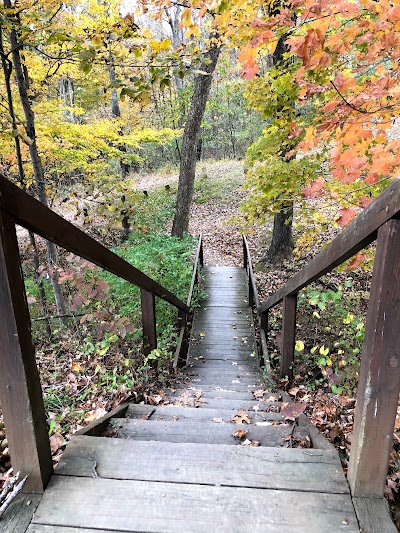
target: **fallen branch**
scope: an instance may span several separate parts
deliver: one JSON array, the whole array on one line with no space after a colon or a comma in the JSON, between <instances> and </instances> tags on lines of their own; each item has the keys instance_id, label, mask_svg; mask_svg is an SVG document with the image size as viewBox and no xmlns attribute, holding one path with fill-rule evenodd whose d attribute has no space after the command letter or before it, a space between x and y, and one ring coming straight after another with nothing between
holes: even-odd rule
<instances>
[{"instance_id":1,"label":"fallen branch","mask_svg":"<svg viewBox=\"0 0 400 533\"><path fill-rule=\"evenodd\" d=\"M3 490L0 495L0 520L3 515L12 502L22 489L27 479L28 475L24 477L24 478L20 483L16 484L19 477L19 472L12 480L8 482Z\"/></svg>"}]
</instances>

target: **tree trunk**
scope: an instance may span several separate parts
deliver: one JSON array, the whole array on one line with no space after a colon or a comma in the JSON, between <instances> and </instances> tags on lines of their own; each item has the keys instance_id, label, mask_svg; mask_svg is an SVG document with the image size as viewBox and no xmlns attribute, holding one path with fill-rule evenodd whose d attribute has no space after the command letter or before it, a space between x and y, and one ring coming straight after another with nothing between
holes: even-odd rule
<instances>
[{"instance_id":1,"label":"tree trunk","mask_svg":"<svg viewBox=\"0 0 400 533\"><path fill-rule=\"evenodd\" d=\"M72 123L76 123L77 121L75 116L72 110L74 106L75 102L75 92L73 80L67 75L59 79L58 88L60 97L63 101L65 106L71 108L65 111L65 115L67 120Z\"/></svg>"},{"instance_id":2,"label":"tree trunk","mask_svg":"<svg viewBox=\"0 0 400 533\"><path fill-rule=\"evenodd\" d=\"M184 131L182 146L176 210L172 230L172 235L182 237L184 233L188 231L190 210L194 188L197 148L202 120L209 95L212 81L212 75L216 67L220 52L219 44L211 46L205 57L210 61L203 68L207 75L200 74L196 77L194 92L188 114Z\"/></svg>"},{"instance_id":3,"label":"tree trunk","mask_svg":"<svg viewBox=\"0 0 400 533\"><path fill-rule=\"evenodd\" d=\"M26 122L25 126L26 134L29 139L29 150L33 168L37 190L38 198L44 205L48 206L47 196L45 186L43 169L36 142L35 119L28 94L26 78L25 77L20 55L21 44L19 43L16 30L12 29L10 32L10 42L12 53L12 57L21 103L24 113ZM66 315L66 311L63 293L58 282L58 273L55 267L57 263L57 251L56 246L52 243L46 240L47 259L50 279L54 293L57 310L57 313L60 317ZM10 0L4 0L4 8L11 9L12 5ZM59 320L63 323L63 318Z\"/></svg>"},{"instance_id":4,"label":"tree trunk","mask_svg":"<svg viewBox=\"0 0 400 533\"><path fill-rule=\"evenodd\" d=\"M14 139L18 166L19 180L22 188L26 191L26 184L19 135L15 134L18 130L14 107L11 87L12 63L7 57L4 50L3 37L3 33L0 25L0 53L7 94L8 107L12 123L12 129L14 133ZM44 314L47 314L47 309L45 293L43 284L39 279L39 269L40 263L38 250L35 235L32 231L29 231L29 236L33 251L33 261L35 272L35 279L38 286L40 304ZM51 328L49 320L46 320L46 331L50 339L51 337Z\"/></svg>"},{"instance_id":5,"label":"tree trunk","mask_svg":"<svg viewBox=\"0 0 400 533\"><path fill-rule=\"evenodd\" d=\"M291 258L294 246L294 242L292 229L293 221L293 203L288 206L282 206L280 212L274 215L274 220L272 240L269 248L264 256L260 261L264 261L274 264L281 263L283 260ZM276 48L272 57L274 66L285 63L284 54L288 52L288 48L285 42L288 36L282 35L278 42ZM282 152L282 159L286 154Z\"/></svg>"},{"instance_id":6,"label":"tree trunk","mask_svg":"<svg viewBox=\"0 0 400 533\"><path fill-rule=\"evenodd\" d=\"M114 57L111 48L109 51L109 64L108 66L110 83L112 87L111 94L111 110L113 118L119 118L121 115L121 110L120 108L117 90L115 89L116 77L115 65L114 61ZM121 159L120 161L121 176L123 179L127 177L129 173L130 169L130 165L126 163ZM118 146L119 150L123 153L127 153L127 149L125 145L122 144ZM120 133L122 136L122 129Z\"/></svg>"},{"instance_id":7,"label":"tree trunk","mask_svg":"<svg viewBox=\"0 0 400 533\"><path fill-rule=\"evenodd\" d=\"M272 240L269 248L265 255L259 261L275 264L280 263L286 259L289 259L292 255L294 246L294 242L292 233L293 203L290 206L284 207L274 217L274 222Z\"/></svg>"}]
</instances>

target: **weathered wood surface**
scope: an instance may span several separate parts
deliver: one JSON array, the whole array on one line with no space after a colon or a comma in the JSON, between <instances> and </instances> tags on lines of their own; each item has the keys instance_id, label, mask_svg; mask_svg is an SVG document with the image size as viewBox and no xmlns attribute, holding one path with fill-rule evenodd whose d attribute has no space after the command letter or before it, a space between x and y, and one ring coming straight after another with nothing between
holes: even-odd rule
<instances>
[{"instance_id":1,"label":"weathered wood surface","mask_svg":"<svg viewBox=\"0 0 400 533\"><path fill-rule=\"evenodd\" d=\"M14 220L8 214L0 210L0 399L14 470L20 472L22 478L28 475L25 491L42 493L52 473L52 463L46 418L31 332L30 317L26 297Z\"/></svg>"},{"instance_id":2,"label":"weathered wood surface","mask_svg":"<svg viewBox=\"0 0 400 533\"><path fill-rule=\"evenodd\" d=\"M230 422L232 418L239 412L243 412L245 410L232 408L228 409L218 408L214 408L204 409L186 406L179 406L169 405L153 407L137 405L133 404L128 410L126 414L126 418L140 418L148 420L159 420L186 419L203 420L211 422L215 420L219 422ZM246 411L250 419L254 422L259 422L269 420L279 420L283 421L282 415L278 413L255 410L252 404L253 409ZM141 407L149 407L146 414Z\"/></svg>"},{"instance_id":3,"label":"weathered wood surface","mask_svg":"<svg viewBox=\"0 0 400 533\"><path fill-rule=\"evenodd\" d=\"M130 404L126 403L120 405L99 419L97 419L75 433L75 435L79 435L98 436L104 431L109 422L110 418L115 418L124 417L129 405ZM147 408L150 406L142 406Z\"/></svg>"},{"instance_id":4,"label":"weathered wood surface","mask_svg":"<svg viewBox=\"0 0 400 533\"><path fill-rule=\"evenodd\" d=\"M140 292L141 302L142 325L143 331L143 352L146 356L150 354L151 351L157 348L156 316L155 301L155 294L142 288Z\"/></svg>"},{"instance_id":5,"label":"weathered wood surface","mask_svg":"<svg viewBox=\"0 0 400 533\"><path fill-rule=\"evenodd\" d=\"M362 533L395 533L398 531L392 520L387 500L384 498L362 498L354 497L353 502Z\"/></svg>"},{"instance_id":6,"label":"weathered wood surface","mask_svg":"<svg viewBox=\"0 0 400 533\"><path fill-rule=\"evenodd\" d=\"M247 431L246 438L260 442L261 446L280 447L286 443L285 439L291 432L291 425L287 424L272 426L243 425L223 422L219 423L198 420L182 419L171 421L155 420L151 421L136 419L115 419L110 422L109 428L117 431L117 438L164 442L202 443L215 444L240 445L240 440L232 436L233 432L242 429Z\"/></svg>"},{"instance_id":7,"label":"weathered wood surface","mask_svg":"<svg viewBox=\"0 0 400 533\"><path fill-rule=\"evenodd\" d=\"M118 531L110 528L106 529L97 529L83 528L77 527L79 528L71 527L55 526L39 524L31 524L26 533L112 533Z\"/></svg>"},{"instance_id":8,"label":"weathered wood surface","mask_svg":"<svg viewBox=\"0 0 400 533\"><path fill-rule=\"evenodd\" d=\"M392 437L399 397L400 371L400 220L391 220L379 229L374 266L361 360L360 375L359 379L348 477L353 496L383 498L390 453L392 449Z\"/></svg>"},{"instance_id":9,"label":"weathered wood surface","mask_svg":"<svg viewBox=\"0 0 400 533\"><path fill-rule=\"evenodd\" d=\"M222 400L222 399L241 400L247 400L253 402L257 402L260 400L255 400L254 394L250 391L244 392L240 392L236 390L226 390L219 387L201 391L201 400L217 399ZM178 398L187 395L193 394L196 390L195 388L184 388L182 389L166 389L165 392L170 399ZM265 393L264 401L271 398L271 401L280 401L280 394L276 393Z\"/></svg>"},{"instance_id":10,"label":"weathered wood surface","mask_svg":"<svg viewBox=\"0 0 400 533\"><path fill-rule=\"evenodd\" d=\"M346 494L327 494L277 490L265 492L258 489L235 487L222 487L142 481L82 478L55 475L52 479L33 520L34 524L42 523L85 528L106 529L112 528L119 531L203 533L207 531L250 533L264 531L271 533L293 532L298 533L337 533L342 532L355 533L359 531L350 496Z\"/></svg>"},{"instance_id":11,"label":"weathered wood surface","mask_svg":"<svg viewBox=\"0 0 400 533\"><path fill-rule=\"evenodd\" d=\"M41 495L29 493L24 493L16 496L5 513L0 519L0 533L24 533L29 525L33 515L41 499Z\"/></svg>"},{"instance_id":12,"label":"weathered wood surface","mask_svg":"<svg viewBox=\"0 0 400 533\"><path fill-rule=\"evenodd\" d=\"M173 367L174 371L183 366L184 366L188 354L187 321L188 315L179 311L178 322L178 327L180 330L178 341L173 363ZM200 234L198 241L193 268L192 278L188 296L186 303L189 309L191 309L193 296L195 288L199 280L199 270L203 263L203 247L202 234ZM190 331L189 336L190 338Z\"/></svg>"},{"instance_id":13,"label":"weathered wood surface","mask_svg":"<svg viewBox=\"0 0 400 533\"><path fill-rule=\"evenodd\" d=\"M283 315L282 338L282 342L280 366L280 374L282 378L286 376L291 380L293 376L293 368L292 368L294 357L295 338L296 330L296 317L297 295L293 295L291 296L286 296L283 301Z\"/></svg>"},{"instance_id":14,"label":"weathered wood surface","mask_svg":"<svg viewBox=\"0 0 400 533\"><path fill-rule=\"evenodd\" d=\"M185 312L189 312L187 305L166 289L99 243L72 224L48 208L5 178L0 175L0 208L14 217L18 224L73 253L146 290L155 294Z\"/></svg>"},{"instance_id":15,"label":"weathered wood surface","mask_svg":"<svg viewBox=\"0 0 400 533\"><path fill-rule=\"evenodd\" d=\"M158 481L195 484L290 490L297 490L301 487L303 492L349 493L348 486L342 473L340 462L335 452L323 452L315 450L262 448L222 445L203 444L200 448L197 444L134 441L134 443L119 439L102 439L77 437L73 439L61 459L56 472L59 475L93 478L93 468L95 460L97 473L100 478Z\"/></svg>"},{"instance_id":16,"label":"weathered wood surface","mask_svg":"<svg viewBox=\"0 0 400 533\"><path fill-rule=\"evenodd\" d=\"M204 395L196 402L201 404L201 409L232 409L244 411L252 411L279 412L281 403L277 402L258 401L254 400L226 399L218 397L208 398Z\"/></svg>"},{"instance_id":17,"label":"weathered wood surface","mask_svg":"<svg viewBox=\"0 0 400 533\"><path fill-rule=\"evenodd\" d=\"M384 191L365 209L328 245L311 261L293 277L280 289L268 298L266 302L261 304L258 310L262 312L276 305L286 296L295 294L312 282L341 264L376 239L378 229L389 220L397 216L400 212L400 178L392 181Z\"/></svg>"}]
</instances>

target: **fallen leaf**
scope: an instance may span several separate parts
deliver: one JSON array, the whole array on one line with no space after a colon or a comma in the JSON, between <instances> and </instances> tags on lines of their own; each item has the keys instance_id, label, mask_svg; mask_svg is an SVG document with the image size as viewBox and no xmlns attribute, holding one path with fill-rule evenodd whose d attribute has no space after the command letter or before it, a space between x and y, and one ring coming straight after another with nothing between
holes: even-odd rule
<instances>
[{"instance_id":1,"label":"fallen leaf","mask_svg":"<svg viewBox=\"0 0 400 533\"><path fill-rule=\"evenodd\" d=\"M54 433L50 438L50 446L52 454L55 454L62 445L63 445L64 441L64 437L59 433Z\"/></svg>"},{"instance_id":2,"label":"fallen leaf","mask_svg":"<svg viewBox=\"0 0 400 533\"><path fill-rule=\"evenodd\" d=\"M258 441L252 441L248 439L244 439L246 440L241 443L242 446L249 446L256 447L260 446L260 442Z\"/></svg>"},{"instance_id":3,"label":"fallen leaf","mask_svg":"<svg viewBox=\"0 0 400 533\"><path fill-rule=\"evenodd\" d=\"M73 364L72 362L71 368L73 372L79 372L83 370L79 362L74 362Z\"/></svg>"},{"instance_id":4,"label":"fallen leaf","mask_svg":"<svg viewBox=\"0 0 400 533\"><path fill-rule=\"evenodd\" d=\"M240 429L235 431L232 434L233 437L238 439L242 439L243 438L247 435L248 432L249 431Z\"/></svg>"},{"instance_id":5,"label":"fallen leaf","mask_svg":"<svg viewBox=\"0 0 400 533\"><path fill-rule=\"evenodd\" d=\"M242 412L238 412L230 421L242 425L245 423L247 424L251 424L251 420L247 414L247 413L240 411Z\"/></svg>"},{"instance_id":6,"label":"fallen leaf","mask_svg":"<svg viewBox=\"0 0 400 533\"><path fill-rule=\"evenodd\" d=\"M97 419L103 417L107 412L105 408L100 407L96 409L88 412L87 412L85 416L85 421L87 422L91 422Z\"/></svg>"},{"instance_id":7,"label":"fallen leaf","mask_svg":"<svg viewBox=\"0 0 400 533\"><path fill-rule=\"evenodd\" d=\"M283 404L282 402L281 411L280 409L281 414L286 420L290 420L294 421L299 415L303 413L306 407L306 403L300 402L296 403L292 403L284 402Z\"/></svg>"}]
</instances>

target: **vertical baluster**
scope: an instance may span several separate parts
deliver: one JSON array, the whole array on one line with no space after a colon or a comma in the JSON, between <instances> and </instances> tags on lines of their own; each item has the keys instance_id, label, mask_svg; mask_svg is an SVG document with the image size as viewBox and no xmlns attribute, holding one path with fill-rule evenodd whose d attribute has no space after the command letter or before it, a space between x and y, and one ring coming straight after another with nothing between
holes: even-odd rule
<instances>
[{"instance_id":1,"label":"vertical baluster","mask_svg":"<svg viewBox=\"0 0 400 533\"><path fill-rule=\"evenodd\" d=\"M14 220L0 209L0 384L0 398L14 471L19 471L22 477L29 475L24 490L42 493L52 475L52 463L45 412L43 402L42 393L31 335L31 325L25 290Z\"/></svg>"},{"instance_id":2,"label":"vertical baluster","mask_svg":"<svg viewBox=\"0 0 400 533\"><path fill-rule=\"evenodd\" d=\"M282 339L281 361L280 372L281 377L287 376L290 380L293 376L293 371L292 366L294 358L294 352L296 328L296 318L297 294L289 296L286 296L283 301L283 316Z\"/></svg>"},{"instance_id":3,"label":"vertical baluster","mask_svg":"<svg viewBox=\"0 0 400 533\"><path fill-rule=\"evenodd\" d=\"M350 486L353 496L368 497L383 497L384 489L392 443L392 438L399 397L400 365L400 220L390 220L378 230L377 246L367 315L365 335L361 358L361 364L348 476Z\"/></svg>"},{"instance_id":4,"label":"vertical baluster","mask_svg":"<svg viewBox=\"0 0 400 533\"><path fill-rule=\"evenodd\" d=\"M204 256L203 245L203 241L201 240L200 250L199 257L199 262L201 266L204 266Z\"/></svg>"},{"instance_id":5,"label":"vertical baluster","mask_svg":"<svg viewBox=\"0 0 400 533\"><path fill-rule=\"evenodd\" d=\"M155 303L155 297L154 293L141 288L141 304L142 316L143 338L143 351L146 356L154 349L157 348L156 318Z\"/></svg>"}]
</instances>

